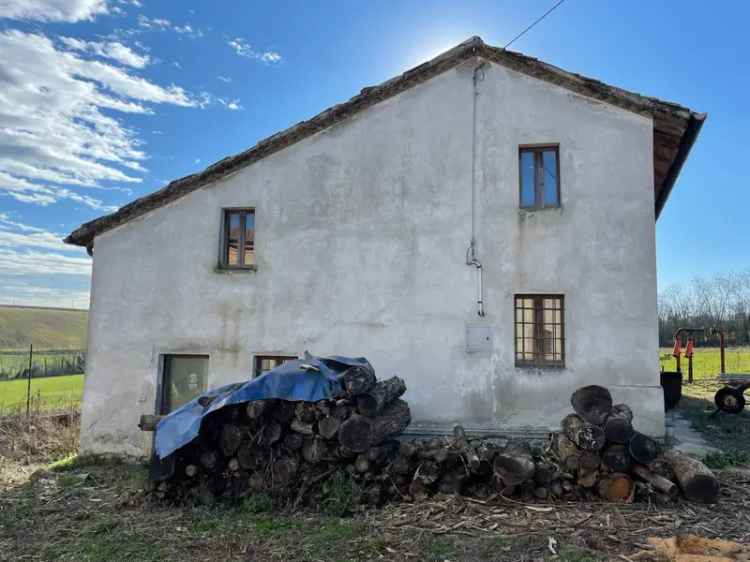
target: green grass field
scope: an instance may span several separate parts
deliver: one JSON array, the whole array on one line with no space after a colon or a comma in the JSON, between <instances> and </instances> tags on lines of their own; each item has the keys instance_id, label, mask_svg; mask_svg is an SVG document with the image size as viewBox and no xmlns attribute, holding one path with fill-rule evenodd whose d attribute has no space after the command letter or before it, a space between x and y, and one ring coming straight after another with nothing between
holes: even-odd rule
<instances>
[{"instance_id":1,"label":"green grass field","mask_svg":"<svg viewBox=\"0 0 750 562\"><path fill-rule=\"evenodd\" d=\"M7 350L28 349L29 344L33 344L36 349L85 349L86 345L88 311L82 310L4 306L0 306L0 350Z\"/></svg>"},{"instance_id":2,"label":"green grass field","mask_svg":"<svg viewBox=\"0 0 750 562\"><path fill-rule=\"evenodd\" d=\"M695 381L704 381L716 378L720 371L720 350L716 348L696 348L693 357L693 372ZM744 347L725 349L725 364L727 373L750 373L750 348ZM660 360L660 366L666 371L674 371L676 367L671 348L660 348L659 352ZM681 369L684 375L684 380L687 381L688 364L687 359L681 356Z\"/></svg>"},{"instance_id":3,"label":"green grass field","mask_svg":"<svg viewBox=\"0 0 750 562\"><path fill-rule=\"evenodd\" d=\"M43 410L48 410L78 408L82 397L84 375L71 375L31 379L31 391L34 407ZM27 380L12 380L10 381L0 381L0 413L4 411L11 411L25 408L27 393Z\"/></svg>"}]
</instances>

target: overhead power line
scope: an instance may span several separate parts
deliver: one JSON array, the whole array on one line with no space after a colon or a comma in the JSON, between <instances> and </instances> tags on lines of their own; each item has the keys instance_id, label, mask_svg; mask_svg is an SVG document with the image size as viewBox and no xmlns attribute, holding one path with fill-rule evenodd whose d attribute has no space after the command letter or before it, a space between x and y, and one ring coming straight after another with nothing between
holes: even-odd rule
<instances>
[{"instance_id":1,"label":"overhead power line","mask_svg":"<svg viewBox=\"0 0 750 562\"><path fill-rule=\"evenodd\" d=\"M522 31L502 47L506 49L514 42L535 26L540 22L548 15L564 2L566 0L560 0L548 10L541 16Z\"/></svg>"}]
</instances>

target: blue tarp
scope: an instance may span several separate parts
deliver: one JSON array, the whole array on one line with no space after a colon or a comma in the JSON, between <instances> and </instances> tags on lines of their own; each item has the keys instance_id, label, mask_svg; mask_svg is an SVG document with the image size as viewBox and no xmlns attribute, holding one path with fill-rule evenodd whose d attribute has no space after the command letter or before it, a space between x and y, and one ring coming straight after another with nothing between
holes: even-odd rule
<instances>
[{"instance_id":1,"label":"blue tarp","mask_svg":"<svg viewBox=\"0 0 750 562\"><path fill-rule=\"evenodd\" d=\"M337 356L323 358L308 356L304 359L288 361L276 368L244 383L235 383L211 390L187 403L162 419L156 427L155 444L155 451L158 458L163 459L181 447L188 444L198 436L203 418L208 415L226 406L258 400L275 399L315 402L333 397L341 390L337 375L350 367L357 366L373 369L365 358L353 358Z\"/></svg>"}]
</instances>

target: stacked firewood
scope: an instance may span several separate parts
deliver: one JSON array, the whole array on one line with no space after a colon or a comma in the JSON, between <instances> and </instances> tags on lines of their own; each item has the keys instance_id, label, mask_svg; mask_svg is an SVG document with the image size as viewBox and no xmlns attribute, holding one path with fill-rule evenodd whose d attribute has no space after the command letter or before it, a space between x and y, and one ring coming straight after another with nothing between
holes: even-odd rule
<instances>
[{"instance_id":1,"label":"stacked firewood","mask_svg":"<svg viewBox=\"0 0 750 562\"><path fill-rule=\"evenodd\" d=\"M718 482L709 469L698 461L675 453L662 453L657 441L633 429L633 412L626 404L613 404L609 390L593 385L578 389L571 397L573 412L561 421L561 431L550 434L549 439L542 443L526 440L468 439L461 426L455 428L453 436L420 441L400 443L399 452L385 470L392 485L393 495L418 500L435 493L461 493L483 498L498 494L527 496L543 499L603 499L616 502L632 502L638 494L649 501L672 502L679 496L681 488L687 500L714 502L718 494Z\"/></svg>"},{"instance_id":2,"label":"stacked firewood","mask_svg":"<svg viewBox=\"0 0 750 562\"><path fill-rule=\"evenodd\" d=\"M610 393L600 385L580 388L570 397L574 412L562 419L562 431L552 433L547 441L509 440L502 438L470 439L459 425L451 435L419 440L398 439L411 420L408 404L400 398L407 388L398 376L377 382L371 369L353 367L341 375L343 393L335 399L315 403L267 400L226 407L205 418L198 439L176 452L175 477L158 485L157 495L174 499L193 498L208 504L216 498L241 498L256 492L274 493L297 503L306 498L316 498L316 492L333 473L343 474L352 483L360 502L378 506L389 500L420 500L437 493L469 495L483 499L495 495L524 495L538 498L591 499L598 497L611 501L630 502L639 494L663 502L675 501L681 490L689 500L715 502L719 485L711 472L699 462L679 454L662 454L657 442L633 429L633 413L626 404L613 404Z\"/></svg>"},{"instance_id":3,"label":"stacked firewood","mask_svg":"<svg viewBox=\"0 0 750 562\"><path fill-rule=\"evenodd\" d=\"M571 404L575 412L565 417L561 423L561 431L552 435L549 445L538 462L537 481L553 495L559 496L566 492L586 496L597 495L609 501L632 502L637 489L647 492L650 498L663 502L674 501L679 495L678 481L683 478L688 489L692 489L688 482L691 478L687 465L698 461L672 454L662 455L660 446L651 438L634 430L632 410L625 404L613 404L610 392L604 387L593 385L579 388L571 397ZM706 499L716 496L713 485L717 482L713 478L706 493ZM539 473L553 475L540 481ZM543 465L547 470L538 470Z\"/></svg>"},{"instance_id":4,"label":"stacked firewood","mask_svg":"<svg viewBox=\"0 0 750 562\"><path fill-rule=\"evenodd\" d=\"M266 491L291 496L302 493L337 469L348 467L359 475L382 468L399 446L392 439L400 435L411 421L409 405L399 397L407 390L404 381L398 377L377 381L372 368L353 366L339 376L342 392L336 399L317 402L294 402L274 399L254 401L222 408L203 419L199 436L189 444L175 452L175 476L155 487L158 496L177 500L194 498L204 503L212 503L216 497L240 498L258 491ZM368 495L374 498L376 485L372 483Z\"/></svg>"}]
</instances>

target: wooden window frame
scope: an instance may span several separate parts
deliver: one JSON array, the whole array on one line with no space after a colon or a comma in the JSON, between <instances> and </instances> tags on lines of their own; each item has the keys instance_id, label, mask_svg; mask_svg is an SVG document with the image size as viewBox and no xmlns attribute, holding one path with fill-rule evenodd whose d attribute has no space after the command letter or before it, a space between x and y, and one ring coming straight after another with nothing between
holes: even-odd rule
<instances>
[{"instance_id":1,"label":"wooden window frame","mask_svg":"<svg viewBox=\"0 0 750 562\"><path fill-rule=\"evenodd\" d=\"M558 144L544 144L542 145L523 145L519 147L519 206L523 209L536 210L561 207L560 153ZM544 193L545 181L543 161L543 152L554 150L556 156L557 200L556 204L544 204ZM530 153L534 154L534 204L531 206L523 206L523 182L522 159L524 153Z\"/></svg>"},{"instance_id":2,"label":"wooden window frame","mask_svg":"<svg viewBox=\"0 0 750 562\"><path fill-rule=\"evenodd\" d=\"M171 404L169 404L170 374L169 370L171 365L170 359L177 358L204 358L207 362L210 361L210 355L201 353L165 353L161 355L161 374L157 391L158 398L157 401L157 415L167 415L170 411Z\"/></svg>"},{"instance_id":3,"label":"wooden window frame","mask_svg":"<svg viewBox=\"0 0 750 562\"><path fill-rule=\"evenodd\" d=\"M565 369L565 349L566 345L565 326L565 299L563 294L515 294L514 299L514 350L515 366L525 368ZM544 299L554 299L559 300L560 320L560 333L559 338L553 337L553 341L559 339L560 347L560 359L545 359L544 344L545 337L543 332L545 324L543 320L544 314ZM533 337L535 344L534 359L519 359L518 353L525 354L523 333L520 339L517 334L519 302L522 299L533 299L533 319L534 333ZM519 339L522 343L519 350Z\"/></svg>"},{"instance_id":4,"label":"wooden window frame","mask_svg":"<svg viewBox=\"0 0 750 562\"><path fill-rule=\"evenodd\" d=\"M219 264L220 269L235 270L248 270L253 271L257 270L257 264L244 264L245 254L244 248L246 239L246 222L248 213L256 219L256 211L255 207L232 207L232 208L222 208L220 255ZM229 231L230 227L229 214L240 213L240 234L238 251L239 264L229 264ZM257 257L255 253L257 237L254 235L257 231L257 224L254 223L253 253L254 257Z\"/></svg>"},{"instance_id":5,"label":"wooden window frame","mask_svg":"<svg viewBox=\"0 0 750 562\"><path fill-rule=\"evenodd\" d=\"M253 378L254 378L260 375L262 370L262 361L267 359L271 359L275 360L282 359L286 361L289 360L296 360L300 357L296 356L279 354L273 354L267 353L265 354L255 355L254 359L253 372Z\"/></svg>"}]
</instances>

